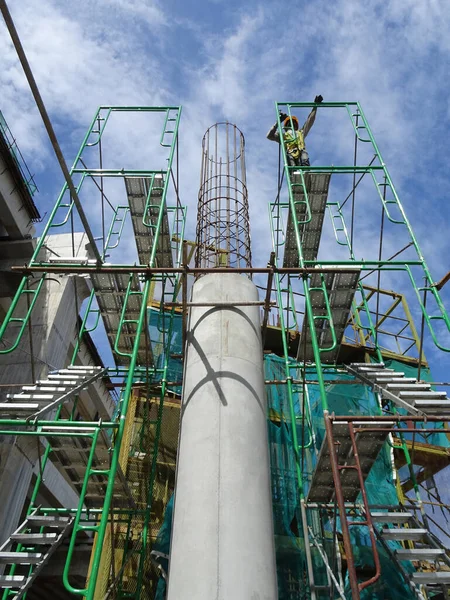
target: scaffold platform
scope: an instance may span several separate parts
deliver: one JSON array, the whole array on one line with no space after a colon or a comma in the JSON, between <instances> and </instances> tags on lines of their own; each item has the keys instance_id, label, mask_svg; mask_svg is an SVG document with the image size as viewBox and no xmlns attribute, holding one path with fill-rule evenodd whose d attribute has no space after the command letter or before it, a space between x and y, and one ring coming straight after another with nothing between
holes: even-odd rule
<instances>
[{"instance_id":1,"label":"scaffold platform","mask_svg":"<svg viewBox=\"0 0 450 600\"><path fill-rule=\"evenodd\" d=\"M124 177L132 222L140 264L148 264L157 232L157 226L161 203L163 198L164 178L162 174L156 174L154 178L132 177ZM164 203L161 226L157 241L157 246L154 266L172 268L173 264L172 251L167 208Z\"/></svg>"},{"instance_id":2,"label":"scaffold platform","mask_svg":"<svg viewBox=\"0 0 450 600\"><path fill-rule=\"evenodd\" d=\"M360 275L360 268L352 272L340 272L337 268L336 271L324 273L313 273L309 285L311 303L315 325L316 334L320 350L322 354L321 363L335 363L338 356L344 332L348 322L351 308ZM310 329L306 317L305 317L299 342L297 358L300 361L314 361L314 355ZM336 339L336 344L333 344L333 331ZM329 304L330 314L327 309L327 298ZM306 342L304 337L306 333Z\"/></svg>"},{"instance_id":3,"label":"scaffold platform","mask_svg":"<svg viewBox=\"0 0 450 600\"><path fill-rule=\"evenodd\" d=\"M300 172L294 172L291 176L292 195L295 207L295 217L298 223L304 260L315 261L317 258L329 188L331 173L306 173L304 177L307 192L308 204L306 201ZM283 263L283 267L299 267L299 254L296 240L294 220L291 209L289 212L285 240L285 249Z\"/></svg>"},{"instance_id":4,"label":"scaffold platform","mask_svg":"<svg viewBox=\"0 0 450 600\"><path fill-rule=\"evenodd\" d=\"M340 469L340 477L343 496L345 502L355 502L361 490L357 471L354 467L354 453L348 423L341 421L332 423L333 444L336 449L336 456ZM360 430L356 434L356 439L363 480L365 481L389 433L388 423L383 422L383 429L376 430L377 422L363 422L353 421L353 425ZM332 473L330 452L327 437L323 441L307 498L307 503L314 502L327 503L333 501L336 487ZM364 432L364 428L370 429Z\"/></svg>"},{"instance_id":5,"label":"scaffold platform","mask_svg":"<svg viewBox=\"0 0 450 600\"><path fill-rule=\"evenodd\" d=\"M131 275L118 273L92 273L91 278L100 312L115 358L117 365L124 366L129 364L135 338L136 326L134 322L139 318L142 302L142 295L139 280L136 274ZM140 337L139 343L138 364L152 363L152 353L148 334L145 330ZM126 356L116 353L114 347L122 320L122 329L120 333L117 349ZM131 279L131 286L124 312L124 305L128 288Z\"/></svg>"}]
</instances>

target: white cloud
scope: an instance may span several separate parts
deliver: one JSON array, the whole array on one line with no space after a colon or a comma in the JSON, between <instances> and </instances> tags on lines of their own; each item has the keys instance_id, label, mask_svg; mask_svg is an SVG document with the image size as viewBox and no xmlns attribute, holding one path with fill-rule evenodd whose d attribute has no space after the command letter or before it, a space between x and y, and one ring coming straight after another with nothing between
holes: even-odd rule
<instances>
[{"instance_id":1,"label":"white cloud","mask_svg":"<svg viewBox=\"0 0 450 600\"><path fill-rule=\"evenodd\" d=\"M168 24L167 18L163 10L159 7L158 3L145 0L98 0L96 10L106 11L113 9L122 15L126 18L132 17L139 21L140 19L152 28ZM101 13L103 17L105 13Z\"/></svg>"},{"instance_id":2,"label":"white cloud","mask_svg":"<svg viewBox=\"0 0 450 600\"><path fill-rule=\"evenodd\" d=\"M449 110L446 76L448 63L450 12L442 2L430 0L376 0L363 4L356 0L318 1L287 11L282 3L247 5L231 16L232 7L222 3L209 3L223 31L213 30L201 19L177 19L168 6L153 2L104 0L82 4L82 10L73 11L71 6L49 0L23 0L11 9L37 81L69 163L98 104L153 105L183 103L180 137L181 200L189 205L188 237L194 237L202 134L216 120L229 119L242 129L246 138L248 177L254 264L265 264L270 253L267 202L276 198L277 147L264 138L275 118L274 101L306 101L321 93L329 101L360 100L426 255L439 279L449 267L447 258L450 246L446 230L449 217L447 167ZM2 109L22 148L36 170L48 169L54 162L47 145L43 145L45 135L4 26L0 26ZM347 133L334 119L335 112L320 110L308 142L312 162L319 165L324 154L336 165L352 158L353 138L350 126ZM362 186L356 191L360 223L357 243L366 258L377 256L380 201L367 196ZM145 143L146 128L141 130L129 121L128 132L112 136L118 148L117 162L152 155ZM385 240L386 256L399 249L398 229L392 227ZM322 245L332 254L335 243L327 238Z\"/></svg>"}]
</instances>

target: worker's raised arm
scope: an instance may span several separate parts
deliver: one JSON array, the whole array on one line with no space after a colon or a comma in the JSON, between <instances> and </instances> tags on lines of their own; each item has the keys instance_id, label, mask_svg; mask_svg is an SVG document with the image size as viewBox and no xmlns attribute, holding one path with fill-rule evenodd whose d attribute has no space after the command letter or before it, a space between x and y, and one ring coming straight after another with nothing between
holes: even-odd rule
<instances>
[{"instance_id":1,"label":"worker's raised arm","mask_svg":"<svg viewBox=\"0 0 450 600\"><path fill-rule=\"evenodd\" d=\"M315 121L315 120L317 109L316 105L311 111L306 120L303 126L303 135L305 138L308 134ZM319 95L315 97L314 102L317 103L321 103L323 100L323 96Z\"/></svg>"},{"instance_id":2,"label":"worker's raised arm","mask_svg":"<svg viewBox=\"0 0 450 600\"><path fill-rule=\"evenodd\" d=\"M275 142L280 142L280 135L278 129L278 122L276 122L266 135L267 139L268 139ZM288 116L284 113L280 112L280 121L283 121Z\"/></svg>"},{"instance_id":3,"label":"worker's raised arm","mask_svg":"<svg viewBox=\"0 0 450 600\"><path fill-rule=\"evenodd\" d=\"M279 143L280 142L280 138L278 130L278 123L275 123L271 129L269 131L266 136L268 140L274 141Z\"/></svg>"}]
</instances>

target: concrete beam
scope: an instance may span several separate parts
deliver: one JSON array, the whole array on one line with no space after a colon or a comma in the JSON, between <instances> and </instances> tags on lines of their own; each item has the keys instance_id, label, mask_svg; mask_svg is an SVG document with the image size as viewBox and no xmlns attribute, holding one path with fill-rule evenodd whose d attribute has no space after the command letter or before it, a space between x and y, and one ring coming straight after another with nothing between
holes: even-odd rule
<instances>
[{"instance_id":1,"label":"concrete beam","mask_svg":"<svg viewBox=\"0 0 450 600\"><path fill-rule=\"evenodd\" d=\"M31 220L25 205L23 197L19 190L19 187L11 172L11 166L2 154L0 154L0 221L6 231L7 235L13 239L22 239L26 237L32 237L35 231L34 225Z\"/></svg>"}]
</instances>

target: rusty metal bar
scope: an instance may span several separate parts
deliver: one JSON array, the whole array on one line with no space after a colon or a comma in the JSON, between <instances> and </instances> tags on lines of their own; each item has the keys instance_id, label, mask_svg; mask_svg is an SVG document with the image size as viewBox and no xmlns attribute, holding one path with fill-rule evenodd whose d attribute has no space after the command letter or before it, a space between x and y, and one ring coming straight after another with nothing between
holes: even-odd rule
<instances>
[{"instance_id":1,"label":"rusty metal bar","mask_svg":"<svg viewBox=\"0 0 450 600\"><path fill-rule=\"evenodd\" d=\"M184 360L186 349L186 344L187 322L187 296L188 292L187 288L188 262L188 258L187 245L186 241L183 241L182 251L183 271L181 278L182 282L182 355Z\"/></svg>"},{"instance_id":2,"label":"rusty metal bar","mask_svg":"<svg viewBox=\"0 0 450 600\"><path fill-rule=\"evenodd\" d=\"M336 503L330 502L312 502L307 504L307 508L324 509L329 511L333 511ZM389 504L370 504L371 509L380 510L387 510L391 509L393 505ZM345 502L345 507L348 509L357 511L360 510L360 503L352 502ZM404 504L403 507L406 510L415 510L419 511L420 507L408 504ZM415 501L411 498L407 498L412 502Z\"/></svg>"},{"instance_id":3,"label":"rusty metal bar","mask_svg":"<svg viewBox=\"0 0 450 600\"><path fill-rule=\"evenodd\" d=\"M26 274L30 274L34 272L57 273L67 274L74 273L116 273L121 274L140 273L149 275L156 274L171 274L182 273L185 271L195 275L205 273L231 273L268 274L272 271L275 273L286 273L295 275L336 272L336 269L332 267L315 268L285 267L237 267L232 269L225 267L191 267L187 268L177 267L150 267L146 265L137 265L103 266L99 267L88 265L56 265L53 263L47 263L43 265L35 265L11 266L11 271ZM338 273L353 274L360 271L350 268L341 268Z\"/></svg>"},{"instance_id":4,"label":"rusty metal bar","mask_svg":"<svg viewBox=\"0 0 450 600\"><path fill-rule=\"evenodd\" d=\"M347 567L352 595L352 600L360 600L360 594L353 555L349 529L347 520L345 502L342 490L338 462L333 434L333 426L328 411L324 410L324 420L326 433L326 437L329 450L331 467L335 486L335 494L340 516L344 547L347 561Z\"/></svg>"},{"instance_id":5,"label":"rusty metal bar","mask_svg":"<svg viewBox=\"0 0 450 600\"><path fill-rule=\"evenodd\" d=\"M399 433L409 432L418 434L425 433L435 433L440 431L444 431L448 433L448 428L444 427L438 428L428 428L424 429L420 428L402 428L396 429L398 428L372 427L356 428L355 431L358 432L362 432L385 431L390 432L394 434Z\"/></svg>"},{"instance_id":6,"label":"rusty metal bar","mask_svg":"<svg viewBox=\"0 0 450 600\"><path fill-rule=\"evenodd\" d=\"M170 302L164 303L164 306L169 307L180 307L224 307L247 306L263 306L267 303L264 301L242 301L234 302L187 302L185 303L181 302ZM275 306L277 302L270 302L270 306Z\"/></svg>"},{"instance_id":7,"label":"rusty metal bar","mask_svg":"<svg viewBox=\"0 0 450 600\"><path fill-rule=\"evenodd\" d=\"M360 385L359 382L350 380L334 380L329 382L335 385ZM287 379L275 379L273 380L265 380L265 385L287 385ZM21 384L0 384L0 388L5 387L21 387L24 385L29 385L29 383L25 383ZM114 383L106 384L106 387L110 388L117 387L125 387L123 382L118 383ZM302 379L292 379L291 384L302 384L304 380ZM306 379L307 384L317 385L319 381L315 380ZM167 385L181 385L182 382L169 381L171 382L166 382ZM443 385L448 386L450 383L431 382L430 385ZM135 383L132 387L142 387L147 384ZM430 417L423 417L422 420L426 421L430 420ZM442 421L442 416L437 420ZM440 429L435 429L432 431L437 431ZM406 429L402 429L402 431L407 431ZM392 420L390 416L388 420ZM394 420L398 420L396 416ZM368 431L368 428L363 429Z\"/></svg>"},{"instance_id":8,"label":"rusty metal bar","mask_svg":"<svg viewBox=\"0 0 450 600\"><path fill-rule=\"evenodd\" d=\"M381 572L381 568L380 561L376 544L376 540L367 496L361 469L354 428L352 423L348 423L350 437L352 445L357 474L362 496L366 520L365 525L369 528L369 533L375 565L375 575L359 585L359 590L361 591L376 582L380 578Z\"/></svg>"},{"instance_id":9,"label":"rusty metal bar","mask_svg":"<svg viewBox=\"0 0 450 600\"><path fill-rule=\"evenodd\" d=\"M268 277L266 291L264 313L262 328L262 345L264 350L269 315L270 307L273 303L271 303L270 298L272 290L272 286L274 274L275 260L275 252L271 252L269 262L267 266L270 267L270 272L268 273Z\"/></svg>"},{"instance_id":10,"label":"rusty metal bar","mask_svg":"<svg viewBox=\"0 0 450 600\"><path fill-rule=\"evenodd\" d=\"M420 380L421 371L422 363L421 359L423 354L424 335L425 323L425 316L427 296L427 291L425 286L424 292L423 303L423 309L421 321L420 341L419 344L419 361L418 366L417 379ZM426 278L424 284L426 287Z\"/></svg>"},{"instance_id":11,"label":"rusty metal bar","mask_svg":"<svg viewBox=\"0 0 450 600\"><path fill-rule=\"evenodd\" d=\"M389 422L394 423L406 421L419 421L442 422L443 418L442 415L438 416L424 415L420 416L416 415L391 415L387 416L377 415L362 415L358 416L354 415L336 415L332 414L327 417L331 420L329 421L340 422Z\"/></svg>"}]
</instances>

